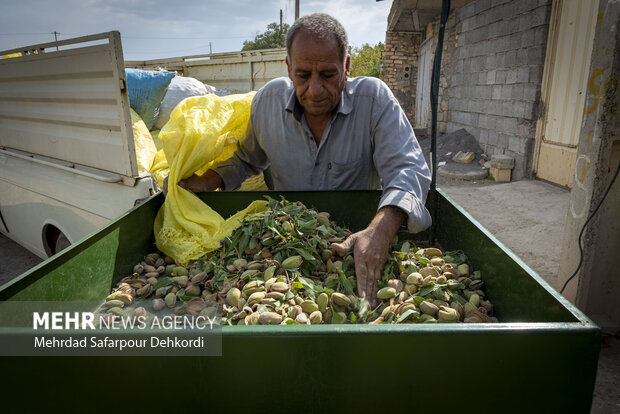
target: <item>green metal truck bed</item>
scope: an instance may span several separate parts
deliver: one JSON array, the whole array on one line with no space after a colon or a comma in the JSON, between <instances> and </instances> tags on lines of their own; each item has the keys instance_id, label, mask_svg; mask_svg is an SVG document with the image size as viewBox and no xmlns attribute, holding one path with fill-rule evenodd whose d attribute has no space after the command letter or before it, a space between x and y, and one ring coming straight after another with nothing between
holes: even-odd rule
<instances>
[{"instance_id":1,"label":"green metal truck bed","mask_svg":"<svg viewBox=\"0 0 620 414\"><path fill-rule=\"evenodd\" d=\"M3 372L12 379L4 387L6 396L24 389L36 389L38 398L19 401L25 408L63 397L80 407L121 407L123 398L140 401L141 409L180 410L199 405L204 411L259 412L375 412L432 410L436 412L590 412L601 339L600 329L513 254L444 193L437 190L436 239L443 249L462 249L482 276L500 324L324 325L302 326L223 326L222 331L222 357L2 357ZM164 199L160 193L87 238L8 283L0 287L1 301L98 301L148 253L154 249L153 221ZM381 193L374 191L348 192L300 192L268 193L272 197L283 196L329 212L334 220L354 230L364 228L374 214ZM201 198L225 217L247 206L250 201L262 198L262 193L219 192L201 194Z\"/></svg>"}]
</instances>

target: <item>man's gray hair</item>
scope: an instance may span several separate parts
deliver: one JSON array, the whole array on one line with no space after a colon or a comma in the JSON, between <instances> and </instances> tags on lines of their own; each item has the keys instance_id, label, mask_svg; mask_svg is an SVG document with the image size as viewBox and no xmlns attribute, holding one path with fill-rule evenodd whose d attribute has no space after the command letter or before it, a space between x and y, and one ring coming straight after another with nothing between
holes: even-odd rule
<instances>
[{"instance_id":1,"label":"man's gray hair","mask_svg":"<svg viewBox=\"0 0 620 414\"><path fill-rule=\"evenodd\" d=\"M346 31L340 22L328 14L322 13L314 13L303 16L296 20L287 32L286 43L287 54L290 60L290 52L294 36L299 31L305 31L309 33L313 39L323 41L331 38L335 38L338 44L341 59L344 63L346 59L348 47L348 39Z\"/></svg>"}]
</instances>

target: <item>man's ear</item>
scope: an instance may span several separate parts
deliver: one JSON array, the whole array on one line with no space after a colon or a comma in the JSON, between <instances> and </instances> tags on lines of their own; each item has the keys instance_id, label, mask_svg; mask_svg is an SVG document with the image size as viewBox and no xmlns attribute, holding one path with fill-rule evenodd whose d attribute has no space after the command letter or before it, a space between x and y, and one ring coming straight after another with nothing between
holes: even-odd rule
<instances>
[{"instance_id":1,"label":"man's ear","mask_svg":"<svg viewBox=\"0 0 620 414\"><path fill-rule=\"evenodd\" d=\"M292 70L291 65L289 61L289 57L287 56L286 55L285 62L286 62L288 75L291 80L293 80L292 74Z\"/></svg>"},{"instance_id":2,"label":"man's ear","mask_svg":"<svg viewBox=\"0 0 620 414\"><path fill-rule=\"evenodd\" d=\"M346 76L348 79L350 72L350 55L347 55L345 65Z\"/></svg>"}]
</instances>

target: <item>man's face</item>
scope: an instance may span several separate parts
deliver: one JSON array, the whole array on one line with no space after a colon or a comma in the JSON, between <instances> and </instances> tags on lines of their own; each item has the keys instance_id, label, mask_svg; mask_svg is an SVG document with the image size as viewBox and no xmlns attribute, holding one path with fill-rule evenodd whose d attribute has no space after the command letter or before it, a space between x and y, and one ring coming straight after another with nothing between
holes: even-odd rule
<instances>
[{"instance_id":1,"label":"man's face","mask_svg":"<svg viewBox=\"0 0 620 414\"><path fill-rule=\"evenodd\" d=\"M287 57L288 75L293 82L298 100L303 107L305 113L315 116L330 115L339 102L349 71L350 60L348 55L344 64L340 57L337 40L333 38L323 41L313 40L303 32L299 32L295 36L291 45L290 57Z\"/></svg>"}]
</instances>

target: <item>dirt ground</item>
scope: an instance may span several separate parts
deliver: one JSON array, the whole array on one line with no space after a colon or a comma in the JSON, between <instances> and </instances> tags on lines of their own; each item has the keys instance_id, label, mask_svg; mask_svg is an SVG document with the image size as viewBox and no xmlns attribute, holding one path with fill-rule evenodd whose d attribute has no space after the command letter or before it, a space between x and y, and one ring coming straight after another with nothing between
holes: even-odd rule
<instances>
[{"instance_id":1,"label":"dirt ground","mask_svg":"<svg viewBox=\"0 0 620 414\"><path fill-rule=\"evenodd\" d=\"M569 199L569 191L539 181L525 180L508 183L497 183L488 180L476 181L454 181L438 176L437 187L443 190L454 200L551 285L556 288L557 277L563 234ZM620 413L620 338L616 332L605 333L599 360L597 377L591 413L598 414ZM4 258L0 263L0 285L37 264L41 260L0 234L0 256Z\"/></svg>"}]
</instances>

